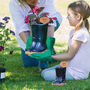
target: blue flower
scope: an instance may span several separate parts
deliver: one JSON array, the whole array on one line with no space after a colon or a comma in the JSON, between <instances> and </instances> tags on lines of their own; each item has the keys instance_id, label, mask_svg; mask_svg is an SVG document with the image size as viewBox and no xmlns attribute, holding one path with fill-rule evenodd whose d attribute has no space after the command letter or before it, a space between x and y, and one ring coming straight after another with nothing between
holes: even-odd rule
<instances>
[{"instance_id":1,"label":"blue flower","mask_svg":"<svg viewBox=\"0 0 90 90\"><path fill-rule=\"evenodd\" d=\"M10 29L10 33L12 33L12 35L15 35L15 32L11 30Z\"/></svg>"},{"instance_id":2,"label":"blue flower","mask_svg":"<svg viewBox=\"0 0 90 90\"><path fill-rule=\"evenodd\" d=\"M0 22L0 28L4 28L4 23Z\"/></svg>"},{"instance_id":3,"label":"blue flower","mask_svg":"<svg viewBox=\"0 0 90 90\"><path fill-rule=\"evenodd\" d=\"M5 17L2 19L6 21L7 24L9 22L7 21L11 18L9 17Z\"/></svg>"},{"instance_id":4,"label":"blue flower","mask_svg":"<svg viewBox=\"0 0 90 90\"><path fill-rule=\"evenodd\" d=\"M1 22L0 21L0 26L5 24Z\"/></svg>"}]
</instances>

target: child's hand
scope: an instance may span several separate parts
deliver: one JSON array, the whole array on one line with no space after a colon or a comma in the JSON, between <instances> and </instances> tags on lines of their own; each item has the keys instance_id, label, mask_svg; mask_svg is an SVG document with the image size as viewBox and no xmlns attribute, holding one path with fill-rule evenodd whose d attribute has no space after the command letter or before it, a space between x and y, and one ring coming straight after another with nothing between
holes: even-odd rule
<instances>
[{"instance_id":1,"label":"child's hand","mask_svg":"<svg viewBox=\"0 0 90 90\"><path fill-rule=\"evenodd\" d=\"M68 66L68 62L66 61L61 61L60 64L61 67L67 67Z\"/></svg>"}]
</instances>

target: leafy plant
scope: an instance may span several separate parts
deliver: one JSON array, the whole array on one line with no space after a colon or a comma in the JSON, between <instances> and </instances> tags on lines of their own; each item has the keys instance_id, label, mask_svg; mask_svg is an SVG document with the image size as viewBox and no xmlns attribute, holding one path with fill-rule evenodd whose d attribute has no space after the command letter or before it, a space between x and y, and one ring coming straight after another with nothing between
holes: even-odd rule
<instances>
[{"instance_id":1,"label":"leafy plant","mask_svg":"<svg viewBox=\"0 0 90 90\"><path fill-rule=\"evenodd\" d=\"M55 17L51 18L49 17L49 13L47 12L41 13L41 11L45 8L43 7L38 8L40 7L36 6L34 6L36 7L32 9L26 17L25 15L25 23L27 23L31 25L38 24L51 23L53 23L53 19L54 20L58 19Z\"/></svg>"},{"instance_id":2,"label":"leafy plant","mask_svg":"<svg viewBox=\"0 0 90 90\"><path fill-rule=\"evenodd\" d=\"M8 41L12 40L10 38L11 33L13 35L15 35L14 31L13 31L7 26L9 22L10 18L9 17L5 17L1 19L4 21L2 22L0 22L0 66L4 65L2 66L4 66L6 58L5 57L5 51L6 47L5 46L7 42ZM13 52L13 50L11 50L9 54L12 54ZM8 45L7 44L7 46L8 46Z\"/></svg>"}]
</instances>

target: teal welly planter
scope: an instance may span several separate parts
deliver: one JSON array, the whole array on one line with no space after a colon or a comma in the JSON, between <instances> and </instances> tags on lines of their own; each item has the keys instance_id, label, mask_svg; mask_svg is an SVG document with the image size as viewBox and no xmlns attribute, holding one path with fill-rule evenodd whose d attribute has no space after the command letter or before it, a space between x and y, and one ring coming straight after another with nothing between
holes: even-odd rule
<instances>
[{"instance_id":1,"label":"teal welly planter","mask_svg":"<svg viewBox=\"0 0 90 90\"><path fill-rule=\"evenodd\" d=\"M5 68L1 68L0 66L0 82L3 82L5 79L5 73L6 69Z\"/></svg>"},{"instance_id":2,"label":"teal welly planter","mask_svg":"<svg viewBox=\"0 0 90 90\"><path fill-rule=\"evenodd\" d=\"M57 85L55 86L64 85L66 84L65 74L66 76L66 67L62 67L58 68L59 67L55 68L56 72L56 80L52 82L52 85Z\"/></svg>"},{"instance_id":3,"label":"teal welly planter","mask_svg":"<svg viewBox=\"0 0 90 90\"><path fill-rule=\"evenodd\" d=\"M28 51L33 52L41 52L45 50L46 49L46 45L47 33L48 27L48 23L46 24L39 24L31 25L32 39L32 44L28 50Z\"/></svg>"}]
</instances>

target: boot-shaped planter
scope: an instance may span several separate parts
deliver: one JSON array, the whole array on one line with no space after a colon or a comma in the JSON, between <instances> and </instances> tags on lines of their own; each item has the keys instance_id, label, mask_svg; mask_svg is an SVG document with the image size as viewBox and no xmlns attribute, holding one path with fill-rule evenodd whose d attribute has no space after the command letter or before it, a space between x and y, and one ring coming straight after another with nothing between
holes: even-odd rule
<instances>
[{"instance_id":1,"label":"boot-shaped planter","mask_svg":"<svg viewBox=\"0 0 90 90\"><path fill-rule=\"evenodd\" d=\"M65 75L66 73L66 67L62 68L61 66L60 68L56 68L56 79L53 83L52 81L52 85L60 86L61 85L65 85L66 83Z\"/></svg>"},{"instance_id":2,"label":"boot-shaped planter","mask_svg":"<svg viewBox=\"0 0 90 90\"><path fill-rule=\"evenodd\" d=\"M5 79L5 73L6 69L4 68L0 68L0 82L3 82Z\"/></svg>"},{"instance_id":3,"label":"boot-shaped planter","mask_svg":"<svg viewBox=\"0 0 90 90\"><path fill-rule=\"evenodd\" d=\"M46 44L47 34L48 24L40 24L42 25L38 26L37 39L37 43L35 49L36 52L41 52L45 50L46 48Z\"/></svg>"},{"instance_id":4,"label":"boot-shaped planter","mask_svg":"<svg viewBox=\"0 0 90 90\"><path fill-rule=\"evenodd\" d=\"M46 42L47 34L48 24L35 24L37 25L33 25L31 26L32 34L32 44L29 49L30 52L41 52L45 50L46 48Z\"/></svg>"},{"instance_id":5,"label":"boot-shaped planter","mask_svg":"<svg viewBox=\"0 0 90 90\"><path fill-rule=\"evenodd\" d=\"M25 50L31 52L34 50L34 49L36 45L37 41L37 34L36 25L32 25L31 29L32 31L32 44L31 44L29 49Z\"/></svg>"}]
</instances>

